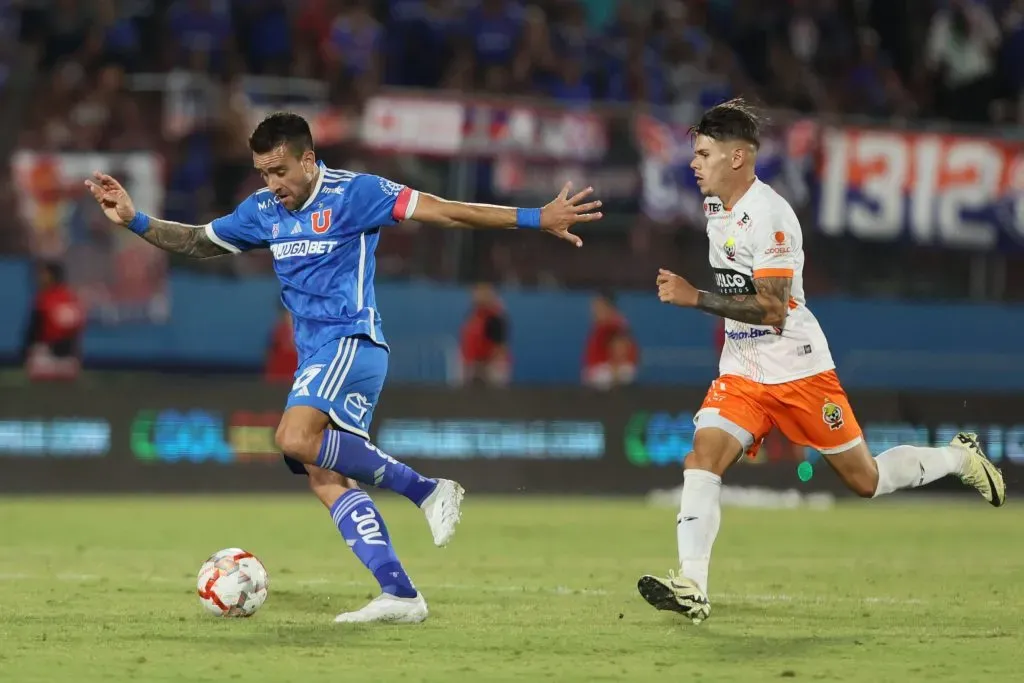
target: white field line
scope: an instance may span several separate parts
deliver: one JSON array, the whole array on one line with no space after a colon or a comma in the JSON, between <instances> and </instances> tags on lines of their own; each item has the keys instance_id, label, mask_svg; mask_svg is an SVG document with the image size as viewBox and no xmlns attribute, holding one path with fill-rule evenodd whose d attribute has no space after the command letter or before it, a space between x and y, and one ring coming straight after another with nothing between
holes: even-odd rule
<instances>
[{"instance_id":1,"label":"white field line","mask_svg":"<svg viewBox=\"0 0 1024 683\"><path fill-rule=\"evenodd\" d=\"M734 593L713 593L711 599L737 603L772 604L784 603L825 605L838 603L872 605L928 605L928 600L887 596L842 596ZM564 586L546 587L535 587L508 585L491 585L467 583L430 584L429 589L513 595L518 594L528 595L634 597L634 591L610 591L602 589L573 588ZM278 575L272 577L272 586L299 587L373 588L367 581L341 581L325 577L299 577ZM53 575L18 573L0 573L0 582L55 581L73 583L88 583L104 580L103 575L63 573ZM177 578L152 575L135 577L136 580L153 583L191 585L186 577Z\"/></svg>"}]
</instances>

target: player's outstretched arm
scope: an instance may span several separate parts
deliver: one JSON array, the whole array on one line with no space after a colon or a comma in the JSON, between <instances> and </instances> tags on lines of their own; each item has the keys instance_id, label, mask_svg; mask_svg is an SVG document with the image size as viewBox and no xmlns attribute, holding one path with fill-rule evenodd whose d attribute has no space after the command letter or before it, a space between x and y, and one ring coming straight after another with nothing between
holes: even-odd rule
<instances>
[{"instance_id":1,"label":"player's outstretched arm","mask_svg":"<svg viewBox=\"0 0 1024 683\"><path fill-rule=\"evenodd\" d=\"M196 258L207 258L224 255L230 252L212 241L203 226L193 226L152 218L136 211L130 197L118 181L108 175L96 172L93 178L85 182L102 209L107 218L116 224L128 228L150 243L167 251Z\"/></svg>"},{"instance_id":2,"label":"player's outstretched arm","mask_svg":"<svg viewBox=\"0 0 1024 683\"><path fill-rule=\"evenodd\" d=\"M757 295L726 295L699 290L683 278L669 271L661 269L657 279L660 300L667 303L694 308L726 318L749 324L782 327L786 319L792 281L789 277L763 277L752 280Z\"/></svg>"},{"instance_id":3,"label":"player's outstretched arm","mask_svg":"<svg viewBox=\"0 0 1024 683\"><path fill-rule=\"evenodd\" d=\"M451 201L421 192L410 217L415 220L450 228L471 228L512 229L516 228L537 229L547 232L581 247L583 240L569 231L575 224L600 220L604 214L597 211L603 203L599 200L583 202L594 191L591 186L571 196L572 184L566 183L559 195L543 208L527 209Z\"/></svg>"}]
</instances>

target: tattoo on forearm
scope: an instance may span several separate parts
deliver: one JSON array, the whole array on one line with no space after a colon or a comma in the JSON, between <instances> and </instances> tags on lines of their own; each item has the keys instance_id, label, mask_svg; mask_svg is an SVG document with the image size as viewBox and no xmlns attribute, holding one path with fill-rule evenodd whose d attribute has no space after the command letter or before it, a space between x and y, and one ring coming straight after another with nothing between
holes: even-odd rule
<instances>
[{"instance_id":1,"label":"tattoo on forearm","mask_svg":"<svg viewBox=\"0 0 1024 683\"><path fill-rule=\"evenodd\" d=\"M726 318L750 324L762 324L766 316L766 311L762 302L753 296L745 295L725 295L711 292L701 291L698 296L697 309Z\"/></svg>"},{"instance_id":2,"label":"tattoo on forearm","mask_svg":"<svg viewBox=\"0 0 1024 683\"><path fill-rule=\"evenodd\" d=\"M725 295L702 291L698 295L697 309L747 324L780 326L784 324L790 296L791 278L769 277L754 279L754 285L758 295Z\"/></svg>"},{"instance_id":3,"label":"tattoo on forearm","mask_svg":"<svg viewBox=\"0 0 1024 683\"><path fill-rule=\"evenodd\" d=\"M224 255L227 251L210 240L206 234L205 228L201 226L193 226L151 218L148 230L142 235L143 239L160 248L167 251L195 258L209 258Z\"/></svg>"}]
</instances>

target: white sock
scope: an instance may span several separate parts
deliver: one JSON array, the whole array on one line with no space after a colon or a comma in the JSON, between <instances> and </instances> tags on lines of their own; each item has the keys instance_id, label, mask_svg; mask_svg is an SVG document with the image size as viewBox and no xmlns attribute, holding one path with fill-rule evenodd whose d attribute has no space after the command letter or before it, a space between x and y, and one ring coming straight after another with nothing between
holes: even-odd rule
<instances>
[{"instance_id":1,"label":"white sock","mask_svg":"<svg viewBox=\"0 0 1024 683\"><path fill-rule=\"evenodd\" d=\"M920 487L948 475L961 475L967 461L967 453L962 449L950 446L936 448L901 445L885 451L877 456L878 480L875 497L893 492L900 489Z\"/></svg>"},{"instance_id":2,"label":"white sock","mask_svg":"<svg viewBox=\"0 0 1024 683\"><path fill-rule=\"evenodd\" d=\"M692 580L706 593L707 591L710 558L712 547L720 527L721 515L720 507L721 485L721 477L709 471L688 468L684 473L684 481L680 504L680 511L677 521L677 535L681 575Z\"/></svg>"}]
</instances>

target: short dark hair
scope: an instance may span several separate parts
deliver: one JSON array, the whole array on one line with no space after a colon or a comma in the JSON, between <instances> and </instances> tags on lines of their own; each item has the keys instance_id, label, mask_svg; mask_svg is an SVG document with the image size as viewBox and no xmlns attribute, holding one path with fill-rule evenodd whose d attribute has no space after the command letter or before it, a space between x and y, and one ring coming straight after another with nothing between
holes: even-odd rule
<instances>
[{"instance_id":1,"label":"short dark hair","mask_svg":"<svg viewBox=\"0 0 1024 683\"><path fill-rule=\"evenodd\" d=\"M259 123L249 138L249 146L252 152L259 154L265 154L283 145L287 145L292 151L299 155L314 148L311 130L307 121L300 115L288 112L277 112L269 115Z\"/></svg>"},{"instance_id":2,"label":"short dark hair","mask_svg":"<svg viewBox=\"0 0 1024 683\"><path fill-rule=\"evenodd\" d=\"M699 123L690 128L690 134L694 137L702 135L717 141L742 140L751 143L756 149L760 147L760 135L763 122L759 112L742 98L735 98L712 107L705 112Z\"/></svg>"}]
</instances>

